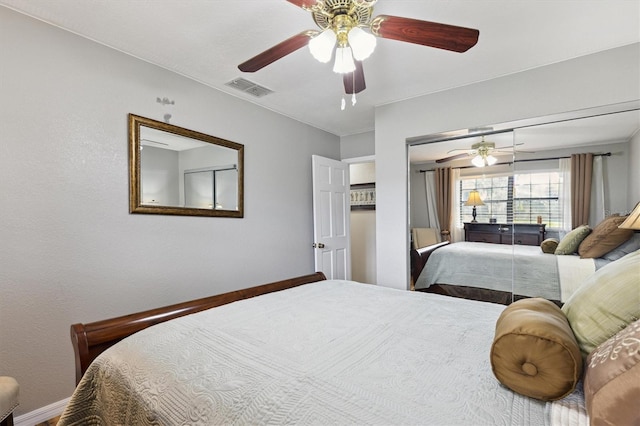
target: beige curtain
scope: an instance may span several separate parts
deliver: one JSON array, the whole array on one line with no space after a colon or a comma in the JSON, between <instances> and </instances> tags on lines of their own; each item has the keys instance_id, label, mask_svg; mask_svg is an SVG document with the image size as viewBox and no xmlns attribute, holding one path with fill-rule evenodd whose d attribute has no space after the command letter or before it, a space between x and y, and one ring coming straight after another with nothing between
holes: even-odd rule
<instances>
[{"instance_id":1,"label":"beige curtain","mask_svg":"<svg viewBox=\"0 0 640 426\"><path fill-rule=\"evenodd\" d=\"M589 224L589 217L592 181L593 157L592 153L584 154L571 154L571 200L572 206L571 210L572 224L572 229L584 224Z\"/></svg>"},{"instance_id":2,"label":"beige curtain","mask_svg":"<svg viewBox=\"0 0 640 426\"><path fill-rule=\"evenodd\" d=\"M451 219L452 191L452 169L448 167L449 168L435 168L436 201L437 211L442 237L442 241L451 241L450 235Z\"/></svg>"}]
</instances>

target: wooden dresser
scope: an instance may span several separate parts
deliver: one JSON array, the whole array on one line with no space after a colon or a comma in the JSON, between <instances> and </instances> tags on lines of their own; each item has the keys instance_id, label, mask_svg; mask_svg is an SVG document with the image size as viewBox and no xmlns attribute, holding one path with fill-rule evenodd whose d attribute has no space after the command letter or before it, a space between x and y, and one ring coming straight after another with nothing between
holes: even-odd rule
<instances>
[{"instance_id":1,"label":"wooden dresser","mask_svg":"<svg viewBox=\"0 0 640 426\"><path fill-rule=\"evenodd\" d=\"M511 224L468 222L464 222L465 236L465 241L476 242L481 242L512 245L512 243L526 245L539 245L545 239L546 229L545 231L546 224Z\"/></svg>"}]
</instances>

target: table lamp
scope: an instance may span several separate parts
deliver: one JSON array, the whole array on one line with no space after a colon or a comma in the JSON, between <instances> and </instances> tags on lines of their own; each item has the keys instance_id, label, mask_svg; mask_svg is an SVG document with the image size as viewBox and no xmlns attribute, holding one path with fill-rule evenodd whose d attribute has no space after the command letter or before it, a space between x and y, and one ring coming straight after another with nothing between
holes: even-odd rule
<instances>
[{"instance_id":1,"label":"table lamp","mask_svg":"<svg viewBox=\"0 0 640 426\"><path fill-rule=\"evenodd\" d=\"M479 193L477 190L474 190L470 191L469 196L467 200L464 205L467 206L473 206L472 214L473 220L470 222L475 223L477 222L476 217L477 212L476 211L476 206L480 206L484 205L484 203L480 197Z\"/></svg>"}]
</instances>

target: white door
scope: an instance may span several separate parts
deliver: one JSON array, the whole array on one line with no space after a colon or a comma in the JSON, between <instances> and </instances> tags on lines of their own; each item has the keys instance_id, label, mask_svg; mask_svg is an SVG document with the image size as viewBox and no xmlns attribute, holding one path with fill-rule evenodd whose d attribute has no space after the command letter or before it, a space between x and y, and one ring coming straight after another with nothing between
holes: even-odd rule
<instances>
[{"instance_id":1,"label":"white door","mask_svg":"<svg viewBox=\"0 0 640 426\"><path fill-rule=\"evenodd\" d=\"M350 196L349 165L339 161L313 155L312 160L313 184L314 237L315 269L324 273L328 279L351 279L350 230Z\"/></svg>"}]
</instances>

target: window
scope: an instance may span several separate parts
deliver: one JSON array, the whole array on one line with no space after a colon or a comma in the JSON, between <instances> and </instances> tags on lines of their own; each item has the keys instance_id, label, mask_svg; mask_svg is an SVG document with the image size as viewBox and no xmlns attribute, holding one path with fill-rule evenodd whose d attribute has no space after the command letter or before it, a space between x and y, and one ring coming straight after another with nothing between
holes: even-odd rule
<instances>
[{"instance_id":1,"label":"window","mask_svg":"<svg viewBox=\"0 0 640 426\"><path fill-rule=\"evenodd\" d=\"M544 224L545 222L549 228L559 228L561 224L561 213L559 197L561 180L559 172L545 173L516 174L514 177L513 206L514 218L513 223L536 223L537 217L541 216Z\"/></svg>"},{"instance_id":2,"label":"window","mask_svg":"<svg viewBox=\"0 0 640 426\"><path fill-rule=\"evenodd\" d=\"M497 177L469 178L464 178L460 181L461 189L461 198L460 202L461 222L470 222L472 219L472 207L463 205L468 198L470 190L477 189L485 205L477 207L477 221L488 223L490 218L496 218L497 222L502 223L509 223L512 216L512 203L510 200L510 176L501 176Z\"/></svg>"},{"instance_id":3,"label":"window","mask_svg":"<svg viewBox=\"0 0 640 426\"><path fill-rule=\"evenodd\" d=\"M562 181L560 172L546 172L522 173L509 176L477 177L462 178L460 182L460 223L472 221L472 207L464 205L471 190L477 189L485 205L477 207L477 221L488 223L490 218L495 218L498 223L536 223L538 215L542 217L542 222L547 224L547 228L558 228L562 226L561 219L559 195Z\"/></svg>"}]
</instances>

